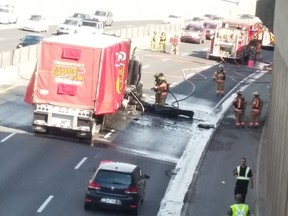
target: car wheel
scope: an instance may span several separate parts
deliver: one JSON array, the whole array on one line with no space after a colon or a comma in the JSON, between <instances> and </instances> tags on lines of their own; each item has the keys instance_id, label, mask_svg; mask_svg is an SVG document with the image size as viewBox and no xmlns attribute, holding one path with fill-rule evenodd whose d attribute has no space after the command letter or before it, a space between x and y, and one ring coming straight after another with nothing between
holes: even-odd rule
<instances>
[{"instance_id":1,"label":"car wheel","mask_svg":"<svg viewBox=\"0 0 288 216\"><path fill-rule=\"evenodd\" d=\"M87 210L91 210L92 207L90 203L85 202L84 205L84 209Z\"/></svg>"}]
</instances>

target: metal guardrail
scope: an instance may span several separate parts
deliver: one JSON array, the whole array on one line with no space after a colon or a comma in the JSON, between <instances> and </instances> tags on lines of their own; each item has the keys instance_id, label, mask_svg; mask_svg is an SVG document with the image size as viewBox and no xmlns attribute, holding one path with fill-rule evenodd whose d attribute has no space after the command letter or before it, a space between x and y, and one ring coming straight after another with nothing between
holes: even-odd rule
<instances>
[{"instance_id":1,"label":"metal guardrail","mask_svg":"<svg viewBox=\"0 0 288 216\"><path fill-rule=\"evenodd\" d=\"M170 33L180 32L182 28L181 24L150 24L143 26L126 28L122 29L117 29L105 31L106 34L119 36L125 38L131 38L132 40L136 38L142 38L152 36L154 31L159 33L163 32ZM17 66L28 61L37 59L38 54L39 50L39 45L33 45L29 46L16 49L10 51L0 52L0 68L5 68L11 66Z\"/></svg>"}]
</instances>

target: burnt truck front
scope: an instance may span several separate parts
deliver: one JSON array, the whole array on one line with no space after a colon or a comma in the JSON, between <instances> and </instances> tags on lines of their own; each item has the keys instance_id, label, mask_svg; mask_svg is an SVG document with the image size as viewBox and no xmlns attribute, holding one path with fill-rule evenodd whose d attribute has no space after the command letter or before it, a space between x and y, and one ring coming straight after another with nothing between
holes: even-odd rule
<instances>
[{"instance_id":1,"label":"burnt truck front","mask_svg":"<svg viewBox=\"0 0 288 216\"><path fill-rule=\"evenodd\" d=\"M105 120L105 115L116 112L121 107L125 91L127 80L131 41L117 37L105 35L66 35L53 37L44 39L41 45L40 54L35 72L32 76L25 95L25 101L35 107L34 111L33 126L35 132L46 132L51 128L57 128L76 132L78 137L93 138L93 135L103 127Z\"/></svg>"}]
</instances>

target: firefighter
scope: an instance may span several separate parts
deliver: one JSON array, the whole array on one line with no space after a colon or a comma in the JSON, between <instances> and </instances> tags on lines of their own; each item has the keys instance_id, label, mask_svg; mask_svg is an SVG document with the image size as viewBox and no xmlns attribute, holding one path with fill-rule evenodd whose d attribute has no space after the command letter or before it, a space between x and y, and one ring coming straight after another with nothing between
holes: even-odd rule
<instances>
[{"instance_id":1,"label":"firefighter","mask_svg":"<svg viewBox=\"0 0 288 216\"><path fill-rule=\"evenodd\" d=\"M235 204L231 205L227 213L227 216L240 216L238 215L245 216L249 216L250 214L249 205L246 204L241 201L241 194L237 194L235 197Z\"/></svg>"},{"instance_id":2,"label":"firefighter","mask_svg":"<svg viewBox=\"0 0 288 216\"><path fill-rule=\"evenodd\" d=\"M153 35L151 39L151 51L156 51L157 43L157 32L155 31L154 30Z\"/></svg>"},{"instance_id":3,"label":"firefighter","mask_svg":"<svg viewBox=\"0 0 288 216\"><path fill-rule=\"evenodd\" d=\"M166 52L166 33L164 32L162 32L160 38L159 44L160 48L160 52L166 53L164 52Z\"/></svg>"},{"instance_id":4,"label":"firefighter","mask_svg":"<svg viewBox=\"0 0 288 216\"><path fill-rule=\"evenodd\" d=\"M169 86L163 73L159 73L154 75L155 81L155 86L152 88L150 89L153 90L155 93L155 105L158 106L165 106L166 99L168 94Z\"/></svg>"},{"instance_id":5,"label":"firefighter","mask_svg":"<svg viewBox=\"0 0 288 216\"><path fill-rule=\"evenodd\" d=\"M170 41L172 45L170 53L176 55L180 54L179 53L179 48L180 40L178 36L179 35L174 35L173 39L172 37Z\"/></svg>"},{"instance_id":6,"label":"firefighter","mask_svg":"<svg viewBox=\"0 0 288 216\"><path fill-rule=\"evenodd\" d=\"M236 128L240 128L240 127L244 128L245 126L245 122L243 120L244 115L246 106L246 101L241 91L238 91L237 94L236 98L234 99L233 104L235 115L235 124Z\"/></svg>"},{"instance_id":7,"label":"firefighter","mask_svg":"<svg viewBox=\"0 0 288 216\"><path fill-rule=\"evenodd\" d=\"M224 67L221 63L219 66L219 68L214 74L213 79L216 84L216 94L218 95L222 95L224 94L224 90L225 74Z\"/></svg>"},{"instance_id":8,"label":"firefighter","mask_svg":"<svg viewBox=\"0 0 288 216\"><path fill-rule=\"evenodd\" d=\"M254 97L252 101L252 107L250 115L250 122L249 127L254 128L258 128L259 126L259 118L261 114L261 112L263 105L263 100L261 99L258 91L254 91L256 92L253 92Z\"/></svg>"}]
</instances>

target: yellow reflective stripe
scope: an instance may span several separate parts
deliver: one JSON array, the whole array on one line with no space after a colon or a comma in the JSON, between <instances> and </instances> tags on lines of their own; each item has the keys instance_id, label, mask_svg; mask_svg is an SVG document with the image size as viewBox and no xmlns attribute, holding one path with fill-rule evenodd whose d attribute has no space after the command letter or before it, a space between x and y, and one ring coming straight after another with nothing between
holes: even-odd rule
<instances>
[{"instance_id":1,"label":"yellow reflective stripe","mask_svg":"<svg viewBox=\"0 0 288 216\"><path fill-rule=\"evenodd\" d=\"M232 216L247 216L249 210L249 206L245 204L235 204L231 206L232 212Z\"/></svg>"}]
</instances>

